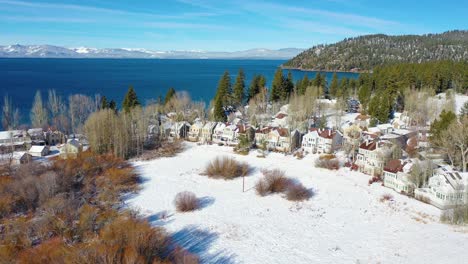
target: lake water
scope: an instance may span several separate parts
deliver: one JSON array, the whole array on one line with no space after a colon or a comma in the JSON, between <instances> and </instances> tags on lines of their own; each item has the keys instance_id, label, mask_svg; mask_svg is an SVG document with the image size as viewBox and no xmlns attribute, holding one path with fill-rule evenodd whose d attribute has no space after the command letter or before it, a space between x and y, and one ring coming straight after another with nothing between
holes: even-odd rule
<instances>
[{"instance_id":1,"label":"lake water","mask_svg":"<svg viewBox=\"0 0 468 264\"><path fill-rule=\"evenodd\" d=\"M12 99L15 106L19 108L23 117L28 117L35 92L39 90L43 91L43 99L47 98L47 89L55 89L57 93L65 97L71 94L81 93L88 95L100 94L115 100L119 106L130 84L134 87L141 102L145 103L148 99L156 99L159 95L164 96L169 87L173 87L178 91L184 90L189 92L194 100L203 100L207 102L214 96L219 79L225 70L229 71L233 81L239 69L243 69L246 75L247 87L254 74L262 74L266 76L268 83L271 83L274 73L278 66L284 62L280 60L197 60L123 59L0 59L0 75L1 85L0 90L2 96L8 94ZM293 70L293 76L295 80L302 78L306 74L311 78L315 77L316 72L305 72ZM356 77L359 75L352 73L339 73L339 77ZM333 73L326 73L330 82ZM0 104L4 103L2 98Z\"/></svg>"}]
</instances>

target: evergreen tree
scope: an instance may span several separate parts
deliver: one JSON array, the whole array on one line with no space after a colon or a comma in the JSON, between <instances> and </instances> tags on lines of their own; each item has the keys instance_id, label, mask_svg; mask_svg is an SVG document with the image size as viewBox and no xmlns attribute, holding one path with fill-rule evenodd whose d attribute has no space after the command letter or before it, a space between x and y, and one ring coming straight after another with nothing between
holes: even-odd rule
<instances>
[{"instance_id":1,"label":"evergreen tree","mask_svg":"<svg viewBox=\"0 0 468 264\"><path fill-rule=\"evenodd\" d=\"M468 116L468 101L466 102L465 102L463 106L460 110L460 114L462 117L467 116Z\"/></svg>"},{"instance_id":2,"label":"evergreen tree","mask_svg":"<svg viewBox=\"0 0 468 264\"><path fill-rule=\"evenodd\" d=\"M176 96L176 92L174 88L172 87L170 87L166 94L164 102L164 105L168 105L167 104L174 96Z\"/></svg>"},{"instance_id":3,"label":"evergreen tree","mask_svg":"<svg viewBox=\"0 0 468 264\"><path fill-rule=\"evenodd\" d=\"M223 98L219 96L217 96L214 101L214 105L213 114L214 120L218 122L225 122L227 121L227 117L223 107Z\"/></svg>"},{"instance_id":4,"label":"evergreen tree","mask_svg":"<svg viewBox=\"0 0 468 264\"><path fill-rule=\"evenodd\" d=\"M368 83L364 83L360 88L358 93L358 97L360 102L363 109L364 110L366 110L368 103L370 99L371 93Z\"/></svg>"},{"instance_id":5,"label":"evergreen tree","mask_svg":"<svg viewBox=\"0 0 468 264\"><path fill-rule=\"evenodd\" d=\"M219 81L216 96L216 98L220 98L222 105L222 106L226 106L230 105L231 101L231 82L230 78L229 73L228 71L225 71L223 75Z\"/></svg>"},{"instance_id":6,"label":"evergreen tree","mask_svg":"<svg viewBox=\"0 0 468 264\"><path fill-rule=\"evenodd\" d=\"M287 77L288 78L283 78L283 81L281 89L281 100L285 101L289 99L290 96L294 89L294 86L293 79L291 71L289 71Z\"/></svg>"},{"instance_id":7,"label":"evergreen tree","mask_svg":"<svg viewBox=\"0 0 468 264\"><path fill-rule=\"evenodd\" d=\"M245 80L245 75L243 70L241 69L240 69L236 78L236 79L233 90L233 103L238 106L242 104L244 100Z\"/></svg>"},{"instance_id":8,"label":"evergreen tree","mask_svg":"<svg viewBox=\"0 0 468 264\"><path fill-rule=\"evenodd\" d=\"M278 101L281 99L282 99L283 92L282 91L284 80L284 78L283 73L281 68L278 68L275 73L272 84L271 95L270 99L274 102Z\"/></svg>"},{"instance_id":9,"label":"evergreen tree","mask_svg":"<svg viewBox=\"0 0 468 264\"><path fill-rule=\"evenodd\" d=\"M260 75L259 82L258 80L258 85L260 89L260 90L266 87L266 77L264 75Z\"/></svg>"},{"instance_id":10,"label":"evergreen tree","mask_svg":"<svg viewBox=\"0 0 468 264\"><path fill-rule=\"evenodd\" d=\"M430 133L431 137L430 139L432 142L437 144L440 141L443 130L444 131L448 128L451 123L455 121L457 117L456 116L454 112L448 111L443 110L439 116L439 118L433 121L430 128Z\"/></svg>"},{"instance_id":11,"label":"evergreen tree","mask_svg":"<svg viewBox=\"0 0 468 264\"><path fill-rule=\"evenodd\" d=\"M116 111L117 111L117 106L115 101L113 100L112 99L109 103L108 108L113 110Z\"/></svg>"},{"instance_id":12,"label":"evergreen tree","mask_svg":"<svg viewBox=\"0 0 468 264\"><path fill-rule=\"evenodd\" d=\"M338 77L336 72L334 72L331 83L329 88L329 92L330 96L335 97L337 96L338 90Z\"/></svg>"},{"instance_id":13,"label":"evergreen tree","mask_svg":"<svg viewBox=\"0 0 468 264\"><path fill-rule=\"evenodd\" d=\"M128 113L132 109L140 105L140 103L138 99L135 91L132 86L130 86L125 97L123 102L122 105L123 110Z\"/></svg>"},{"instance_id":14,"label":"evergreen tree","mask_svg":"<svg viewBox=\"0 0 468 264\"><path fill-rule=\"evenodd\" d=\"M102 96L101 98L100 105L100 110L106 109L110 107L109 106L106 96Z\"/></svg>"},{"instance_id":15,"label":"evergreen tree","mask_svg":"<svg viewBox=\"0 0 468 264\"><path fill-rule=\"evenodd\" d=\"M297 90L298 94L300 95L304 95L306 91L307 87L311 86L310 85L310 82L308 78L308 76L306 73L300 82L300 85L298 89Z\"/></svg>"}]
</instances>

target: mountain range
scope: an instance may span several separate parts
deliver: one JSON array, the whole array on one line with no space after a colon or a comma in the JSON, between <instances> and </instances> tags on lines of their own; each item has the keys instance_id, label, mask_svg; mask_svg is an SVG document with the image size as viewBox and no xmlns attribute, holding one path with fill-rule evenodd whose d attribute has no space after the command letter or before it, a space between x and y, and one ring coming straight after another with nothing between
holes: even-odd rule
<instances>
[{"instance_id":1,"label":"mountain range","mask_svg":"<svg viewBox=\"0 0 468 264\"><path fill-rule=\"evenodd\" d=\"M101 49L84 47L71 48L49 45L17 45L0 46L0 58L130 58L153 59L290 59L304 50L293 48L288 48L275 50L265 49L252 49L243 51L227 52L193 51L156 51L145 49L108 48Z\"/></svg>"},{"instance_id":2,"label":"mountain range","mask_svg":"<svg viewBox=\"0 0 468 264\"><path fill-rule=\"evenodd\" d=\"M391 36L382 34L368 35L352 38L348 38L336 43L324 45L318 45L304 51L284 64L282 67L308 70L331 71L371 71L374 67L394 63L417 63L446 60L455 61L468 61L468 30L455 30L437 34Z\"/></svg>"}]
</instances>

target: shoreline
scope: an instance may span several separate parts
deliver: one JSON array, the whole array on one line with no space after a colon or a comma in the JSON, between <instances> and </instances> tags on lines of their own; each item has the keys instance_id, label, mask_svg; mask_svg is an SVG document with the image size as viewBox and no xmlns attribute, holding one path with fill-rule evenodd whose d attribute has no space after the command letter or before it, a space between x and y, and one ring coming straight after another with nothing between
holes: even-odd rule
<instances>
[{"instance_id":1,"label":"shoreline","mask_svg":"<svg viewBox=\"0 0 468 264\"><path fill-rule=\"evenodd\" d=\"M281 69L286 70L295 70L305 72L328 72L347 73L354 73L358 74L367 73L371 73L373 72L368 70L358 71L353 71L335 70L324 70L312 69L308 69L292 67L288 67L281 65L280 64Z\"/></svg>"}]
</instances>

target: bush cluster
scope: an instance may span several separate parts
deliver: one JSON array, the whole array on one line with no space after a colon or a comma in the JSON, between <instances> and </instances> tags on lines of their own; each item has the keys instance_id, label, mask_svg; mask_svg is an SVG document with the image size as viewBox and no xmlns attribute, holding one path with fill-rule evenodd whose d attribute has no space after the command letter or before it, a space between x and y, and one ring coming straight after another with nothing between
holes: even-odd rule
<instances>
[{"instance_id":1,"label":"bush cluster","mask_svg":"<svg viewBox=\"0 0 468 264\"><path fill-rule=\"evenodd\" d=\"M232 158L228 157L217 157L206 166L204 174L212 178L221 178L226 180L233 179L237 177L246 176L250 173L250 167L247 163L239 162Z\"/></svg>"},{"instance_id":2,"label":"bush cluster","mask_svg":"<svg viewBox=\"0 0 468 264\"><path fill-rule=\"evenodd\" d=\"M182 250L174 251L175 246L163 228L152 226L135 212L122 210L122 194L138 191L139 178L134 169L128 162L111 155L100 155L90 152L82 152L76 159L54 160L49 164L32 163L19 166L7 175L0 177L0 263L163 263L175 262L188 254Z\"/></svg>"},{"instance_id":3,"label":"bush cluster","mask_svg":"<svg viewBox=\"0 0 468 264\"><path fill-rule=\"evenodd\" d=\"M315 160L315 166L319 168L323 168L331 170L338 170L340 167L340 163L336 156L332 154L326 154L321 156Z\"/></svg>"},{"instance_id":4,"label":"bush cluster","mask_svg":"<svg viewBox=\"0 0 468 264\"><path fill-rule=\"evenodd\" d=\"M285 176L285 172L278 169L272 170L262 170L264 177L257 182L255 186L255 189L258 195L265 196L274 193L285 193L288 200L293 201L300 201L307 200L312 197L312 191L303 186L301 183L298 183Z\"/></svg>"},{"instance_id":5,"label":"bush cluster","mask_svg":"<svg viewBox=\"0 0 468 264\"><path fill-rule=\"evenodd\" d=\"M176 208L177 211L182 212L187 212L197 210L199 207L199 203L198 199L194 193L188 191L184 191L177 194L174 200L174 204Z\"/></svg>"}]
</instances>

